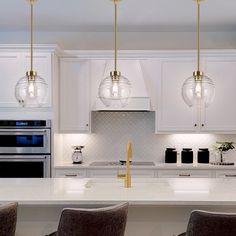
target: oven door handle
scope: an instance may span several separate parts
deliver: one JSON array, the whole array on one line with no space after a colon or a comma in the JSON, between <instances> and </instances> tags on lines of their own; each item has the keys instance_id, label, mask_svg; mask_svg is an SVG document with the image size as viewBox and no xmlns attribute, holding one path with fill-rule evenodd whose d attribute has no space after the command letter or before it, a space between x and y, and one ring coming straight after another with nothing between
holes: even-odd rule
<instances>
[{"instance_id":1,"label":"oven door handle","mask_svg":"<svg viewBox=\"0 0 236 236\"><path fill-rule=\"evenodd\" d=\"M30 133L35 134L39 133L40 134L45 133L49 130L46 129L40 130L31 129L25 130L17 130L3 129L5 130L0 129L0 135L4 135L15 134L21 134Z\"/></svg>"},{"instance_id":2,"label":"oven door handle","mask_svg":"<svg viewBox=\"0 0 236 236\"><path fill-rule=\"evenodd\" d=\"M51 156L49 155L0 155L0 162L5 161L18 161L39 160L45 160Z\"/></svg>"}]
</instances>

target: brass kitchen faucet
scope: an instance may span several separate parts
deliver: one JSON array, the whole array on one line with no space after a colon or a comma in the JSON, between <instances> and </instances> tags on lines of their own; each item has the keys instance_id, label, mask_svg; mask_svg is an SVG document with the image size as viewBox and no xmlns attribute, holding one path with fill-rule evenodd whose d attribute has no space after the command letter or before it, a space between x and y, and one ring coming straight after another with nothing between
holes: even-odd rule
<instances>
[{"instance_id":1,"label":"brass kitchen faucet","mask_svg":"<svg viewBox=\"0 0 236 236\"><path fill-rule=\"evenodd\" d=\"M126 173L124 174L119 174L119 170L117 176L118 179L124 179L124 182L125 188L131 188L131 179L130 166L130 162L132 158L132 146L131 142L129 142L126 147Z\"/></svg>"}]
</instances>

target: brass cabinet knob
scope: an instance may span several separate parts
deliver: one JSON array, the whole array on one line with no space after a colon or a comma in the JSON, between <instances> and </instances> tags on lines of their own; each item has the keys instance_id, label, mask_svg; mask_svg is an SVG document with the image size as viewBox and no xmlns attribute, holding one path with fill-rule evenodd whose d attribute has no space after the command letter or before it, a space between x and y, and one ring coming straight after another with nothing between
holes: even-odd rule
<instances>
[{"instance_id":1,"label":"brass cabinet knob","mask_svg":"<svg viewBox=\"0 0 236 236\"><path fill-rule=\"evenodd\" d=\"M197 124L194 124L194 127L197 127Z\"/></svg>"}]
</instances>

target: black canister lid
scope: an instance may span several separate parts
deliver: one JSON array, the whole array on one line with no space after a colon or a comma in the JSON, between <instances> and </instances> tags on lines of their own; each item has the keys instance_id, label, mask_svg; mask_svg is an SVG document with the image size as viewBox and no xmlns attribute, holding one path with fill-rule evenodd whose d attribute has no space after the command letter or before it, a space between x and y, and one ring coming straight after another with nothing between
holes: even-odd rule
<instances>
[{"instance_id":1,"label":"black canister lid","mask_svg":"<svg viewBox=\"0 0 236 236\"><path fill-rule=\"evenodd\" d=\"M166 148L166 151L176 151L176 149L174 148Z\"/></svg>"},{"instance_id":2,"label":"black canister lid","mask_svg":"<svg viewBox=\"0 0 236 236\"><path fill-rule=\"evenodd\" d=\"M200 151L209 151L208 148L199 148Z\"/></svg>"},{"instance_id":3,"label":"black canister lid","mask_svg":"<svg viewBox=\"0 0 236 236\"><path fill-rule=\"evenodd\" d=\"M183 151L192 151L192 148L183 148Z\"/></svg>"}]
</instances>

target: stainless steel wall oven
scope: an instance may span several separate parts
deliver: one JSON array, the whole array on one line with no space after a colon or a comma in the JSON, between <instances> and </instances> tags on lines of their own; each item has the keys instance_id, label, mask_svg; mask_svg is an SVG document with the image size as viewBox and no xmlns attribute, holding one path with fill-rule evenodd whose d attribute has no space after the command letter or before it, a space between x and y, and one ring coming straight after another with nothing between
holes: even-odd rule
<instances>
[{"instance_id":1,"label":"stainless steel wall oven","mask_svg":"<svg viewBox=\"0 0 236 236\"><path fill-rule=\"evenodd\" d=\"M0 177L3 178L19 177L26 178L37 178L50 177L51 149L51 120L0 120Z\"/></svg>"}]
</instances>

